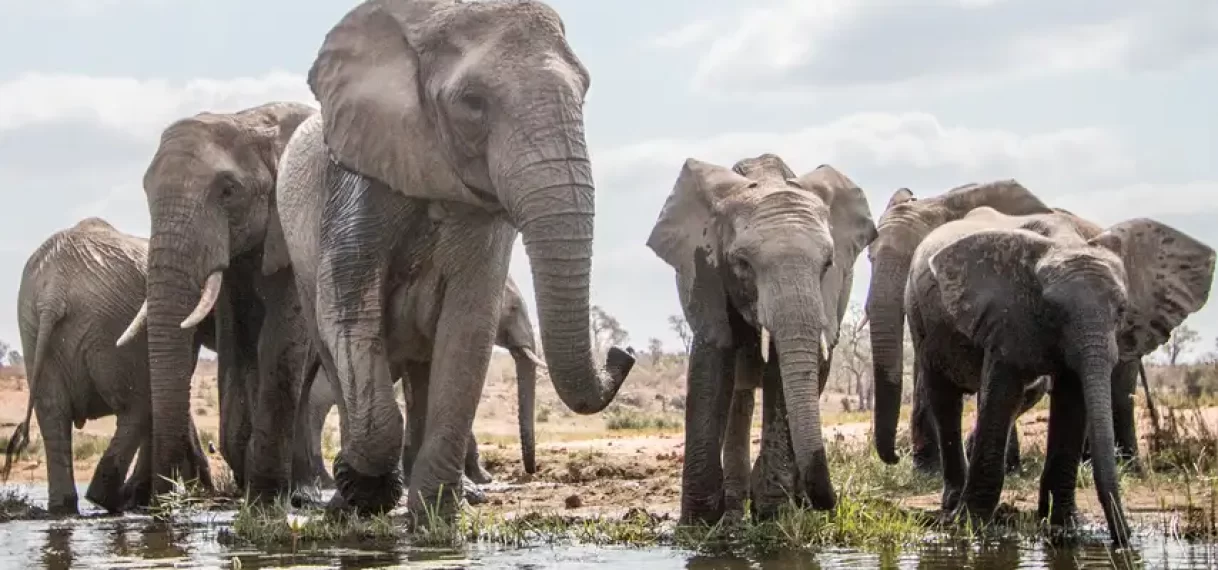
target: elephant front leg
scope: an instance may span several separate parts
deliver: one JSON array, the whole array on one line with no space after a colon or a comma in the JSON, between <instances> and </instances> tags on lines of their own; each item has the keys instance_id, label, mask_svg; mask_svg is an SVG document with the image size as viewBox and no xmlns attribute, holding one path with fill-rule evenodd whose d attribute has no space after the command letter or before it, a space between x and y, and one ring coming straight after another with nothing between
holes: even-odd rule
<instances>
[{"instance_id":1,"label":"elephant front leg","mask_svg":"<svg viewBox=\"0 0 1218 570\"><path fill-rule=\"evenodd\" d=\"M723 468L721 462L726 421L733 389L730 367L734 365L730 357L732 350L716 346L703 337L695 336L687 369L687 403L685 414L684 463L683 461L680 525L702 524L713 525L723 516L725 505Z\"/></svg>"},{"instance_id":2,"label":"elephant front leg","mask_svg":"<svg viewBox=\"0 0 1218 570\"><path fill-rule=\"evenodd\" d=\"M1141 470L1138 460L1138 444L1136 424L1137 424L1134 401L1138 375L1138 361L1134 360L1120 363L1112 371L1111 397L1113 418L1118 460L1136 472Z\"/></svg>"},{"instance_id":3,"label":"elephant front leg","mask_svg":"<svg viewBox=\"0 0 1218 570\"><path fill-rule=\"evenodd\" d=\"M408 509L416 518L427 513L438 513L443 520L450 520L465 490L464 459L488 368L500 310L500 301L506 275L457 275L449 278L437 324L431 364L424 436L410 476ZM412 406L422 408L417 400Z\"/></svg>"},{"instance_id":4,"label":"elephant front leg","mask_svg":"<svg viewBox=\"0 0 1218 570\"><path fill-rule=\"evenodd\" d=\"M751 431L755 402L755 387L733 389L723 449L725 516L732 520L737 520L743 516L745 504L748 497L751 467L750 463Z\"/></svg>"},{"instance_id":5,"label":"elephant front leg","mask_svg":"<svg viewBox=\"0 0 1218 570\"><path fill-rule=\"evenodd\" d=\"M987 520L991 517L999 501L1004 483L1007 442L1024 392L1025 380L1001 364L993 352L987 351L984 362L981 389L978 396L978 409L974 431L977 439L975 453L968 467L968 475L964 486L962 507L968 515Z\"/></svg>"},{"instance_id":6,"label":"elephant front leg","mask_svg":"<svg viewBox=\"0 0 1218 570\"><path fill-rule=\"evenodd\" d=\"M86 499L112 514L122 513L125 505L123 487L125 483L124 479L145 434L150 432L151 418L128 413L118 415L116 431L102 457L97 464L86 492Z\"/></svg>"},{"instance_id":7,"label":"elephant front leg","mask_svg":"<svg viewBox=\"0 0 1218 570\"><path fill-rule=\"evenodd\" d=\"M236 489L245 489L246 481L246 465L245 444L249 441L252 430L245 387L246 378L253 371L237 367L235 363L231 363L226 371L225 366L221 365L217 385L220 410L219 442L221 455L230 469ZM234 360L230 355L218 354L220 361Z\"/></svg>"},{"instance_id":8,"label":"elephant front leg","mask_svg":"<svg viewBox=\"0 0 1218 570\"><path fill-rule=\"evenodd\" d=\"M1049 520L1052 525L1071 526L1077 513L1075 498L1078 468L1087 427L1086 414L1080 411L1083 407L1083 394L1081 381L1077 376L1070 374L1056 378L1051 398L1046 459L1041 478L1038 506L1038 518Z\"/></svg>"}]
</instances>

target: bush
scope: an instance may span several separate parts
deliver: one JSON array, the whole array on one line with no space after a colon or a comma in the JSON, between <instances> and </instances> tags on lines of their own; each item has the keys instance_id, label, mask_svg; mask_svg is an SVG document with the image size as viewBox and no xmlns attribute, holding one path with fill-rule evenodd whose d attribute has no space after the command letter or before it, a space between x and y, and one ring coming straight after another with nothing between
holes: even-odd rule
<instances>
[{"instance_id":1,"label":"bush","mask_svg":"<svg viewBox=\"0 0 1218 570\"><path fill-rule=\"evenodd\" d=\"M660 414L651 414L630 410L618 410L606 415L606 429L611 430L675 430L682 428L682 422Z\"/></svg>"}]
</instances>

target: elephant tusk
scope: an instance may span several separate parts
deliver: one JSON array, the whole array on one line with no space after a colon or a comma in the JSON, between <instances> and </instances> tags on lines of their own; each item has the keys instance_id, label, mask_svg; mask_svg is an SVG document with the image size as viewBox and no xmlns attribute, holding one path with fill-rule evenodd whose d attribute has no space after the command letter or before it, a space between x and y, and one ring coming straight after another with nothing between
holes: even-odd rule
<instances>
[{"instance_id":1,"label":"elephant tusk","mask_svg":"<svg viewBox=\"0 0 1218 570\"><path fill-rule=\"evenodd\" d=\"M830 350L827 338L822 330L820 334L820 357L822 362L828 360L831 348Z\"/></svg>"},{"instance_id":2,"label":"elephant tusk","mask_svg":"<svg viewBox=\"0 0 1218 570\"><path fill-rule=\"evenodd\" d=\"M116 347L121 347L125 345L137 335L144 327L146 323L148 304L146 298L138 311L126 329L118 339L115 344Z\"/></svg>"},{"instance_id":3,"label":"elephant tusk","mask_svg":"<svg viewBox=\"0 0 1218 570\"><path fill-rule=\"evenodd\" d=\"M766 328L762 327L761 331L760 342L761 357L763 362L768 362L770 347L770 333Z\"/></svg>"},{"instance_id":4,"label":"elephant tusk","mask_svg":"<svg viewBox=\"0 0 1218 570\"><path fill-rule=\"evenodd\" d=\"M519 347L522 354L538 367L542 369L547 369L546 365L532 349L528 347Z\"/></svg>"},{"instance_id":5,"label":"elephant tusk","mask_svg":"<svg viewBox=\"0 0 1218 570\"><path fill-rule=\"evenodd\" d=\"M187 329L194 327L205 318L206 318L214 306L220 292L222 282L223 272L217 271L209 275L203 287L198 304L192 312L180 325L180 328Z\"/></svg>"}]
</instances>

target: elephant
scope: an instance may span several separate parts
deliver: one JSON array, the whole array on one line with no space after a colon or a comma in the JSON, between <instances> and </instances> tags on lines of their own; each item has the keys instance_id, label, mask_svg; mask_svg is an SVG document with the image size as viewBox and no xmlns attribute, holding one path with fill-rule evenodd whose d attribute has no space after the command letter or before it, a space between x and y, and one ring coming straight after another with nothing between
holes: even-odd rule
<instances>
[{"instance_id":1,"label":"elephant","mask_svg":"<svg viewBox=\"0 0 1218 570\"><path fill-rule=\"evenodd\" d=\"M829 360L848 302L855 260L877 233L864 192L846 176L827 164L797 177L779 156L769 153L741 160L729 168L688 157L646 242L649 249L675 270L678 295L694 338L687 373L687 400L680 522L714 524L728 515L735 517L743 507L746 482L756 513L767 517L792 496L818 509L832 509L836 503L823 441L818 400L828 375ZM763 431L761 451L750 473L748 459L754 389L760 384L763 391Z\"/></svg>"},{"instance_id":2,"label":"elephant","mask_svg":"<svg viewBox=\"0 0 1218 570\"><path fill-rule=\"evenodd\" d=\"M517 379L518 417L522 457L525 473L536 473L534 422L535 388L538 367L545 367L536 353L535 335L528 309L518 287L510 277L506 281L498 331L495 344L508 350L514 359ZM313 383L309 396L309 451L316 477L323 488L333 488L334 484L322 461L320 439L326 417L336 401L328 383ZM465 474L475 485L492 482L492 477L482 466L475 438L471 430L464 464ZM420 433L416 435L411 429L411 441L403 448L403 474L409 474L413 465L415 448L410 443L420 444L422 422L419 421ZM407 419L412 423L423 416L421 409L414 411L407 405Z\"/></svg>"},{"instance_id":3,"label":"elephant","mask_svg":"<svg viewBox=\"0 0 1218 570\"><path fill-rule=\"evenodd\" d=\"M873 359L874 404L873 419L874 446L881 460L888 464L896 464L899 460L896 450L896 431L903 390L903 352L905 324L904 290L915 248L931 231L948 222L959 219L976 207L987 206L1009 215L1047 214L1053 210L1015 180L999 180L983 184L967 184L929 198L917 199L909 189L901 188L892 195L877 223L877 236L867 249L872 271L865 307L866 315L870 322L870 340ZM930 444L928 417L916 396L910 422L914 450L913 457L915 468L925 472L938 472L937 452Z\"/></svg>"},{"instance_id":4,"label":"elephant","mask_svg":"<svg viewBox=\"0 0 1218 570\"><path fill-rule=\"evenodd\" d=\"M404 423L393 395L394 380L404 374L415 389L426 386L436 397L414 401L425 410L426 433L409 477L408 513L451 520L459 501L463 456L489 363L513 243L519 233L531 263L541 337L551 380L562 403L577 414L597 414L612 402L634 364L633 349L610 348L603 369L595 365L591 345L589 296L594 215L594 187L584 134L582 105L591 77L567 43L562 20L550 6L538 1L368 0L355 6L328 32L306 77L322 111L300 125L285 148L276 193L288 254L271 263L291 269L320 359L338 399L341 447L332 468L338 489L329 507L362 513L383 511L396 505L402 494L401 456ZM407 343L386 342L403 335Z\"/></svg>"},{"instance_id":5,"label":"elephant","mask_svg":"<svg viewBox=\"0 0 1218 570\"><path fill-rule=\"evenodd\" d=\"M148 241L122 232L101 218L90 217L53 234L30 256L24 268L18 298L18 313L24 354L32 356L28 373L29 397L25 418L9 439L3 471L6 479L14 457L29 443L30 416L36 409L47 458L48 484L48 512L59 515L78 515L78 500L73 471L71 426L81 429L87 421L116 414L117 429L95 469L85 497L112 514L146 503L149 497L132 489L147 490L152 473L137 469L125 487L123 481L138 449L142 454L149 448L152 419L149 396L150 383L146 335L140 334L123 348L113 344L137 310L145 294ZM185 422L190 438L188 477L196 478L206 490L213 487L207 460L201 449L193 420L187 411ZM196 358L200 346L213 344L201 328L187 346Z\"/></svg>"},{"instance_id":6,"label":"elephant","mask_svg":"<svg viewBox=\"0 0 1218 570\"><path fill-rule=\"evenodd\" d=\"M1122 363L1132 362L1167 341L1170 331L1207 302L1215 265L1215 250L1170 226L1145 218L1126 220L1087 238L1073 216L1059 211L1048 215L1009 216L984 206L929 233L915 251L905 295L920 387L928 398L939 444L944 478L943 507L946 512L989 518L997 505L1004 481L1001 455L1026 387L1042 374L1052 377L1047 455L1040 488L1038 515L1054 524L1070 524L1075 518L1075 485L1084 436L1091 441L1094 482L1113 542L1124 546L1128 539L1118 480L1111 398L1113 377ZM978 393L975 454L966 465L960 437L961 400L964 393Z\"/></svg>"},{"instance_id":7,"label":"elephant","mask_svg":"<svg viewBox=\"0 0 1218 570\"><path fill-rule=\"evenodd\" d=\"M282 428L294 424L296 394L309 340L290 270L264 271L265 260L274 258L286 248L276 209L274 188L283 146L300 123L318 110L300 103L272 102L231 113L201 113L174 122L165 129L143 180L151 221L147 298L119 344L145 327L148 338L153 418L151 462L156 493L161 493L181 461L189 402L189 381L195 362L188 349L190 336L205 315L214 312L220 398L220 449L238 484L253 500L270 499L288 492L290 474L293 489L307 492L313 482L304 443L289 451L294 430Z\"/></svg>"}]
</instances>

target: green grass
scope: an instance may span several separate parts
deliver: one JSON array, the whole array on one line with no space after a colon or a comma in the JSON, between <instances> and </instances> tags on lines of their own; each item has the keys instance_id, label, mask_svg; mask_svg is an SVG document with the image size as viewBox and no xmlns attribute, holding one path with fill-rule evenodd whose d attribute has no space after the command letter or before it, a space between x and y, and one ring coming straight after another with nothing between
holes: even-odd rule
<instances>
[{"instance_id":1,"label":"green grass","mask_svg":"<svg viewBox=\"0 0 1218 570\"><path fill-rule=\"evenodd\" d=\"M679 419L667 415L620 409L607 414L605 418L606 429L613 431L622 431L626 430L637 431L674 431L683 429L683 422Z\"/></svg>"}]
</instances>

